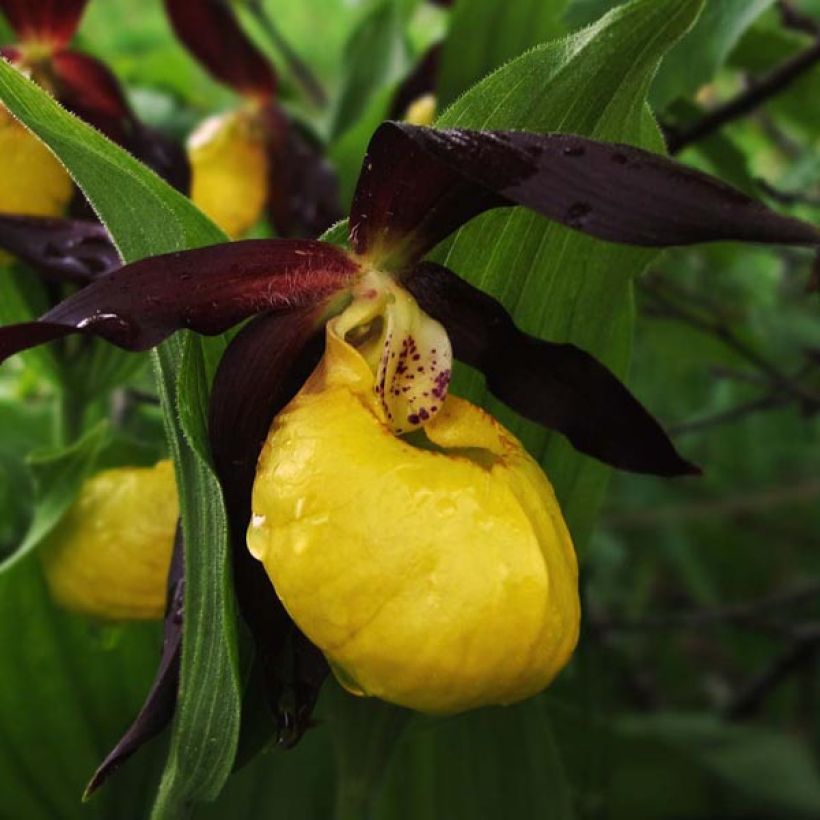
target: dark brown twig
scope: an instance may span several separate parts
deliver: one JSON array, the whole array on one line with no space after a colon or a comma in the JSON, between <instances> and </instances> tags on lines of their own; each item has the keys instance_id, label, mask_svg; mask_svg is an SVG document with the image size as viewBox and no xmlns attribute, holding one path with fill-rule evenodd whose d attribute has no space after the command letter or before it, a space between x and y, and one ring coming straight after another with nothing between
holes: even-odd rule
<instances>
[{"instance_id":1,"label":"dark brown twig","mask_svg":"<svg viewBox=\"0 0 820 820\"><path fill-rule=\"evenodd\" d=\"M658 614L630 620L604 620L597 623L598 628L617 631L638 631L673 628L699 628L705 626L724 624L750 625L757 626L764 624L773 625L772 615L779 615L783 610L818 600L820 596L820 579L814 579L799 585L753 601L714 608Z\"/></svg>"},{"instance_id":2,"label":"dark brown twig","mask_svg":"<svg viewBox=\"0 0 820 820\"><path fill-rule=\"evenodd\" d=\"M811 502L815 503L820 497L820 481L810 480L787 487L778 487L758 492L745 491L735 496L713 500L696 501L691 503L664 505L620 511L606 516L603 523L611 527L628 529L654 527L663 524L701 520L717 517L726 517L764 514L780 507Z\"/></svg>"},{"instance_id":3,"label":"dark brown twig","mask_svg":"<svg viewBox=\"0 0 820 820\"><path fill-rule=\"evenodd\" d=\"M820 397L806 389L799 381L805 374L805 368L793 377L783 373L773 363L747 343L722 320L684 306L669 297L665 291L674 290L678 296L695 299L697 295L690 295L655 276L650 276L641 281L640 287L663 311L662 315L679 320L698 330L715 336L726 346L751 364L768 378L771 386L772 392L776 389L784 392L800 402L805 410L815 410L820 408Z\"/></svg>"},{"instance_id":4,"label":"dark brown twig","mask_svg":"<svg viewBox=\"0 0 820 820\"><path fill-rule=\"evenodd\" d=\"M782 23L786 28L816 36L820 33L820 24L813 18L797 9L791 0L778 0L778 9L780 13Z\"/></svg>"},{"instance_id":5,"label":"dark brown twig","mask_svg":"<svg viewBox=\"0 0 820 820\"><path fill-rule=\"evenodd\" d=\"M751 113L788 87L793 82L820 61L820 35L813 44L783 63L763 78L751 82L748 88L688 126L667 130L667 141L669 153L673 155L677 154L685 148L713 134L729 123Z\"/></svg>"},{"instance_id":6,"label":"dark brown twig","mask_svg":"<svg viewBox=\"0 0 820 820\"><path fill-rule=\"evenodd\" d=\"M782 190L774 186L762 179L758 179L757 181L762 190L771 198L780 203L788 206L799 205L820 208L820 196L813 196L809 193Z\"/></svg>"},{"instance_id":7,"label":"dark brown twig","mask_svg":"<svg viewBox=\"0 0 820 820\"><path fill-rule=\"evenodd\" d=\"M725 708L724 715L728 720L742 720L752 717L759 712L765 701L789 676L808 662L813 660L820 649L820 624L811 624L795 636L791 644L784 650L762 671L747 684Z\"/></svg>"},{"instance_id":8,"label":"dark brown twig","mask_svg":"<svg viewBox=\"0 0 820 820\"><path fill-rule=\"evenodd\" d=\"M780 407L790 403L791 397L783 394L779 389L768 393L756 399L737 405L730 409L699 418L693 419L669 426L666 430L673 436L679 436L702 432L720 426L733 423L755 413Z\"/></svg>"}]
</instances>

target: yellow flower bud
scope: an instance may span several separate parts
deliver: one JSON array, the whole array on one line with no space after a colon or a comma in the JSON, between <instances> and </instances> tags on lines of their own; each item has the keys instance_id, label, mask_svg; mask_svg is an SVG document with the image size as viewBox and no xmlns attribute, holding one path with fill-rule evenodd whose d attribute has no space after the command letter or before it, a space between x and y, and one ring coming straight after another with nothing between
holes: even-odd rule
<instances>
[{"instance_id":1,"label":"yellow flower bud","mask_svg":"<svg viewBox=\"0 0 820 820\"><path fill-rule=\"evenodd\" d=\"M73 184L67 172L46 146L9 114L7 110L0 105L0 198L0 213L8 213L39 216L61 216L65 211L73 194ZM5 254L0 254L0 263L10 258Z\"/></svg>"},{"instance_id":2,"label":"yellow flower bud","mask_svg":"<svg viewBox=\"0 0 820 820\"><path fill-rule=\"evenodd\" d=\"M403 116L404 121L411 124L421 126L431 126L435 119L437 111L437 100L434 94L428 93L418 97L409 104Z\"/></svg>"},{"instance_id":3,"label":"yellow flower bud","mask_svg":"<svg viewBox=\"0 0 820 820\"><path fill-rule=\"evenodd\" d=\"M188 149L192 172L191 197L195 204L232 238L243 236L260 218L267 202L269 165L266 148L266 137L262 126L248 109L207 118L189 138Z\"/></svg>"},{"instance_id":4,"label":"yellow flower bud","mask_svg":"<svg viewBox=\"0 0 820 820\"><path fill-rule=\"evenodd\" d=\"M577 564L570 537L548 478L512 434L484 411L450 394L408 437L397 436L376 374L383 372L372 355L374 327L385 341L396 336L400 317L429 340L422 364L433 355L429 346L436 331L407 294L397 297L395 285L379 322L360 298L327 327L327 348L322 363L290 404L275 419L260 457L253 494L248 548L263 564L281 600L298 626L326 655L339 681L350 690L430 713L451 713L484 705L513 703L541 691L567 662L577 641L580 614L577 587Z\"/></svg>"},{"instance_id":5,"label":"yellow flower bud","mask_svg":"<svg viewBox=\"0 0 820 820\"><path fill-rule=\"evenodd\" d=\"M165 460L150 468L123 467L101 472L84 483L77 499L42 548L40 553L47 583L55 600L65 608L94 617L109 620L156 619L164 616L166 585L179 511L178 500L172 462Z\"/></svg>"}]
</instances>

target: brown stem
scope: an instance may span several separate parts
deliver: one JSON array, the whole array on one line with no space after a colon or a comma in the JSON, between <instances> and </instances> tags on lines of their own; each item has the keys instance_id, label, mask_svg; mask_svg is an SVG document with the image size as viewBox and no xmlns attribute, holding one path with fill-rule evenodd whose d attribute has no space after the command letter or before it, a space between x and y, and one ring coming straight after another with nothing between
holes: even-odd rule
<instances>
[{"instance_id":1,"label":"brown stem","mask_svg":"<svg viewBox=\"0 0 820 820\"><path fill-rule=\"evenodd\" d=\"M724 716L730 720L741 720L752 717L759 712L765 701L772 692L793 673L798 670L806 663L814 660L816 654L820 648L820 625L812 624L795 637L790 645L784 650L763 670L744 687L728 705L724 711Z\"/></svg>"},{"instance_id":2,"label":"brown stem","mask_svg":"<svg viewBox=\"0 0 820 820\"><path fill-rule=\"evenodd\" d=\"M820 61L820 36L811 46L784 62L769 74L758 80L752 82L747 89L703 116L700 120L686 127L669 130L667 136L669 154L675 155L687 147L715 133L727 124L752 112L785 89L795 80Z\"/></svg>"}]
</instances>

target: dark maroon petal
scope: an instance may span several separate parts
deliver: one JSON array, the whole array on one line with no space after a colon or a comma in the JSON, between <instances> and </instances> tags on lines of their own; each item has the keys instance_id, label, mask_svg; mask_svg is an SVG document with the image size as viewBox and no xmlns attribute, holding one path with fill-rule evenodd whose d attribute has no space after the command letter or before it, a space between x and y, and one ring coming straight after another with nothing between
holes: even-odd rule
<instances>
[{"instance_id":1,"label":"dark maroon petal","mask_svg":"<svg viewBox=\"0 0 820 820\"><path fill-rule=\"evenodd\" d=\"M205 68L218 80L228 85L242 95L269 97L276 93L277 85L276 76L269 62L256 47L241 28L228 0L165 0L166 11L177 36Z\"/></svg>"},{"instance_id":2,"label":"dark maroon petal","mask_svg":"<svg viewBox=\"0 0 820 820\"><path fill-rule=\"evenodd\" d=\"M184 554L181 529L178 525L168 582L168 590L164 629L164 638L160 662L154 681L143 706L132 724L117 744L100 765L87 786L84 797L88 798L143 745L162 731L172 718L176 705L183 624L184 584Z\"/></svg>"},{"instance_id":3,"label":"dark maroon petal","mask_svg":"<svg viewBox=\"0 0 820 820\"><path fill-rule=\"evenodd\" d=\"M524 417L563 433L576 449L620 469L666 476L698 474L700 470L682 458L656 420L609 370L590 355L571 344L559 344L541 340L520 331L500 304L440 265L426 261L406 278L405 284L423 309L447 328L456 358L483 372L492 393Z\"/></svg>"},{"instance_id":4,"label":"dark maroon petal","mask_svg":"<svg viewBox=\"0 0 820 820\"><path fill-rule=\"evenodd\" d=\"M465 178L408 137L397 123L384 123L375 133L368 147L351 207L349 237L352 248L359 254L366 254L378 265L398 268L415 262L428 250L471 218L489 209L510 205L509 200Z\"/></svg>"},{"instance_id":5,"label":"dark maroon petal","mask_svg":"<svg viewBox=\"0 0 820 820\"><path fill-rule=\"evenodd\" d=\"M231 530L235 590L241 611L252 633L270 707L278 717L279 741L290 746L305 729L327 667L320 653L298 631L279 600L261 563L252 557L246 546L246 531L251 517L251 494L258 458L273 418L295 394L320 359L323 348L320 306L257 317L238 334L225 352L216 375L211 395L209 429L214 463L222 486Z\"/></svg>"},{"instance_id":6,"label":"dark maroon petal","mask_svg":"<svg viewBox=\"0 0 820 820\"><path fill-rule=\"evenodd\" d=\"M0 10L5 16L21 41L37 40L45 40L57 46L65 46L73 36L88 0L0 0Z\"/></svg>"},{"instance_id":7,"label":"dark maroon petal","mask_svg":"<svg viewBox=\"0 0 820 820\"><path fill-rule=\"evenodd\" d=\"M427 50L411 73L405 79L399 87L391 104L390 117L394 119L402 119L410 105L420 97L426 94L435 92L441 57L441 44L436 44Z\"/></svg>"},{"instance_id":8,"label":"dark maroon petal","mask_svg":"<svg viewBox=\"0 0 820 820\"><path fill-rule=\"evenodd\" d=\"M121 260L106 230L99 223L87 221L45 217L0 214L0 247L32 266L46 278L59 281L69 281L84 285L90 281L121 266Z\"/></svg>"},{"instance_id":9,"label":"dark maroon petal","mask_svg":"<svg viewBox=\"0 0 820 820\"><path fill-rule=\"evenodd\" d=\"M96 335L124 349L136 351L150 349L179 329L187 328L206 335L216 335L255 314L316 304L347 285L359 267L343 250L326 243L304 240L248 240L148 258L123 267L102 277L43 315L37 322L0 328L0 361L15 352L76 331Z\"/></svg>"},{"instance_id":10,"label":"dark maroon petal","mask_svg":"<svg viewBox=\"0 0 820 820\"><path fill-rule=\"evenodd\" d=\"M121 145L125 143L128 125L133 116L119 81L105 65L93 57L72 51L60 51L53 56L52 64L55 80L55 94L59 101L70 111L88 123L99 129L111 139Z\"/></svg>"},{"instance_id":11,"label":"dark maroon petal","mask_svg":"<svg viewBox=\"0 0 820 820\"><path fill-rule=\"evenodd\" d=\"M397 264L411 263L470 218L491 207L520 204L574 229L608 241L645 246L662 247L721 240L738 240L777 244L818 245L820 230L807 223L780 215L723 182L667 158L629 146L605 143L572 135L498 131L441 130L387 122L376 131L368 150L351 212L351 242L356 252Z\"/></svg>"},{"instance_id":12,"label":"dark maroon petal","mask_svg":"<svg viewBox=\"0 0 820 820\"><path fill-rule=\"evenodd\" d=\"M316 238L343 217L339 200L337 179L334 170L323 156L321 147L288 118L286 113L278 106L270 105L264 111L268 140L269 174L269 193L268 209L270 218L279 236Z\"/></svg>"}]
</instances>

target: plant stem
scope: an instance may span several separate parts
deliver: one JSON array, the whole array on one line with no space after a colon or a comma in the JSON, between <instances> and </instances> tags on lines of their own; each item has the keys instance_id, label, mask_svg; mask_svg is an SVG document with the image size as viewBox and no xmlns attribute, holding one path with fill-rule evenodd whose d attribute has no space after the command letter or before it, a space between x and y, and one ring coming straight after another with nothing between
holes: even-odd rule
<instances>
[{"instance_id":1,"label":"plant stem","mask_svg":"<svg viewBox=\"0 0 820 820\"><path fill-rule=\"evenodd\" d=\"M82 398L69 389L63 387L57 399L54 422L54 433L55 445L64 447L68 446L80 438L83 431L83 424L85 413L85 405Z\"/></svg>"},{"instance_id":2,"label":"plant stem","mask_svg":"<svg viewBox=\"0 0 820 820\"><path fill-rule=\"evenodd\" d=\"M355 698L339 690L334 692L331 702L331 720L337 764L337 781L334 820L365 820L369 815L373 800L382 784L392 754L411 714L409 711L377 700Z\"/></svg>"}]
</instances>

